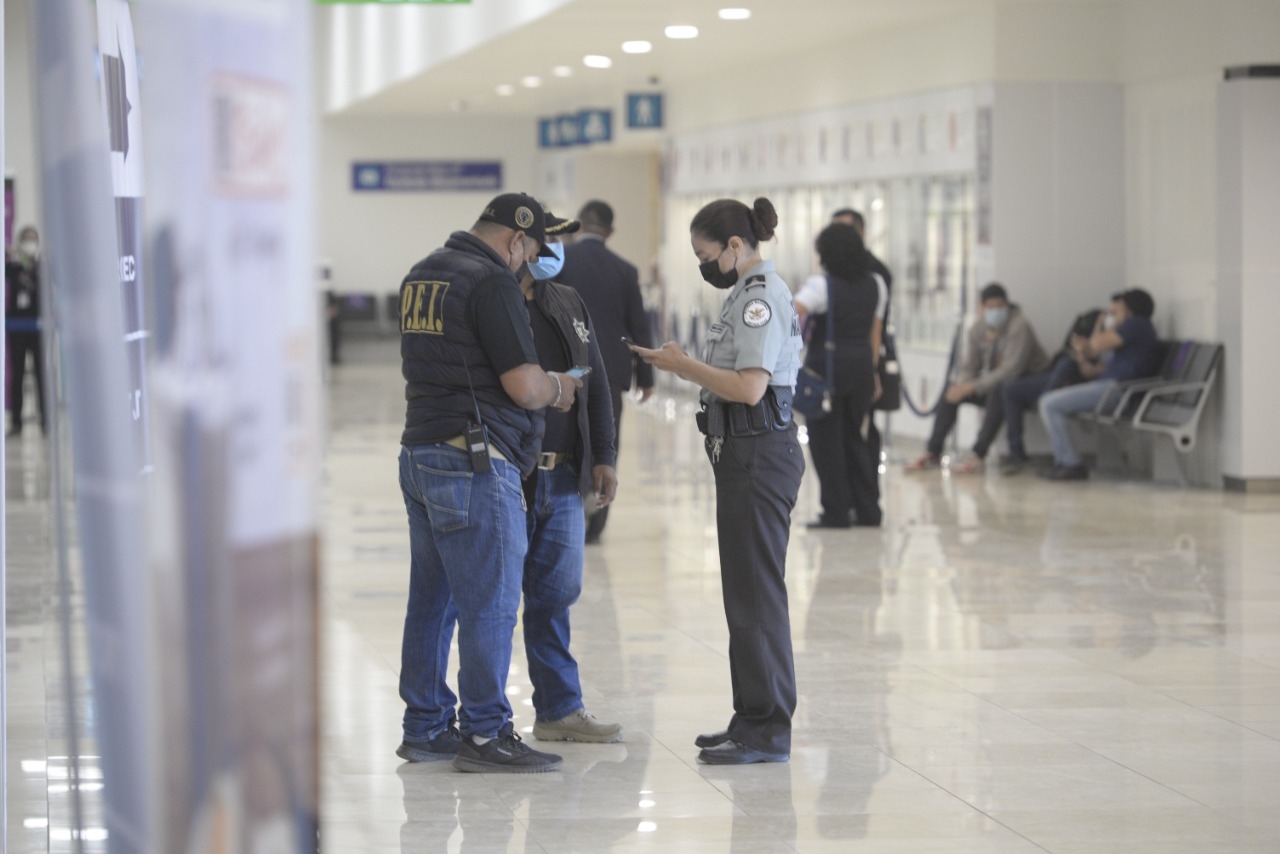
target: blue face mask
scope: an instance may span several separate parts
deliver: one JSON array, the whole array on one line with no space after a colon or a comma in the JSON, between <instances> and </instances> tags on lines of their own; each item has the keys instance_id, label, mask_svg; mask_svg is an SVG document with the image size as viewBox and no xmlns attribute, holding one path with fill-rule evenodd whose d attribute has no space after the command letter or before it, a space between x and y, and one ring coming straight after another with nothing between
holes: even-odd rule
<instances>
[{"instance_id":1,"label":"blue face mask","mask_svg":"<svg viewBox=\"0 0 1280 854\"><path fill-rule=\"evenodd\" d=\"M564 243L549 243L545 245L554 253L554 257L538 256L528 264L530 272L535 280L542 281L553 280L561 271L564 265Z\"/></svg>"},{"instance_id":2,"label":"blue face mask","mask_svg":"<svg viewBox=\"0 0 1280 854\"><path fill-rule=\"evenodd\" d=\"M985 324L993 328L1000 328L1004 326L1008 319L1009 311L1007 307L1000 307L998 308L990 308L984 309L983 315Z\"/></svg>"}]
</instances>

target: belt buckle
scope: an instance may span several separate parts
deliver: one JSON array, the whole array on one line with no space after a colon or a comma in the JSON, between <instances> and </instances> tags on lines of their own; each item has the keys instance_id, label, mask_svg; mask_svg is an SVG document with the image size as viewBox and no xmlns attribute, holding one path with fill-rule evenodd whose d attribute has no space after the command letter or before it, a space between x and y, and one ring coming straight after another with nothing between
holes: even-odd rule
<instances>
[{"instance_id":1,"label":"belt buckle","mask_svg":"<svg viewBox=\"0 0 1280 854\"><path fill-rule=\"evenodd\" d=\"M552 471L556 468L557 462L557 454L553 452L541 452L538 457L537 468L541 470Z\"/></svg>"}]
</instances>

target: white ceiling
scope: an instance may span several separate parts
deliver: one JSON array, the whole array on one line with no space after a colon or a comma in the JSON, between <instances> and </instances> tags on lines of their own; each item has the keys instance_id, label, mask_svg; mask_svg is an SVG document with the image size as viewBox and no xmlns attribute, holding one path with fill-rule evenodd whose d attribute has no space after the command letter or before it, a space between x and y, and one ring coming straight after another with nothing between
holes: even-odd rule
<instances>
[{"instance_id":1,"label":"white ceiling","mask_svg":"<svg viewBox=\"0 0 1280 854\"><path fill-rule=\"evenodd\" d=\"M543 115L590 105L617 103L623 91L686 85L712 70L742 68L744 85L740 91L724 93L726 98L749 97L751 76L786 74L785 57L800 54L812 46L827 45L926 20L975 12L993 6L995 0L572 0L553 12L351 105L346 114L424 114L462 112L474 114ZM701 30L698 39L675 41L662 34L668 24L693 24ZM720 21L717 10L728 6L748 7L753 15L746 21ZM621 52L622 41L648 39L654 45L650 54L631 55ZM585 67L581 61L586 53L611 56L614 65L605 71ZM447 16L458 7L419 7L429 16ZM539 76L543 84L534 90L521 85L522 77ZM558 65L571 67L572 77L553 77L552 68ZM514 86L514 94L504 98L495 92L502 83ZM1005 3L1037 0L1000 0ZM472 0L477 7L487 0Z\"/></svg>"}]
</instances>

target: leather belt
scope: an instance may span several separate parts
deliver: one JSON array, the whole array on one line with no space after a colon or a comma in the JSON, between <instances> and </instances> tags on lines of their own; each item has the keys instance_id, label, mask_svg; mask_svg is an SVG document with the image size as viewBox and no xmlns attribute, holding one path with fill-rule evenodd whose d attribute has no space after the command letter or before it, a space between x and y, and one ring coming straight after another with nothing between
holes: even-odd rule
<instances>
[{"instance_id":1,"label":"leather belt","mask_svg":"<svg viewBox=\"0 0 1280 854\"><path fill-rule=\"evenodd\" d=\"M569 461L569 454L564 452L543 452L538 455L537 462L537 468L541 470L550 471L554 470L556 467Z\"/></svg>"},{"instance_id":2,"label":"leather belt","mask_svg":"<svg viewBox=\"0 0 1280 854\"><path fill-rule=\"evenodd\" d=\"M459 435L442 442L442 443L465 451L469 453L470 448L464 435ZM510 460L491 442L489 444L489 456L506 461Z\"/></svg>"}]
</instances>

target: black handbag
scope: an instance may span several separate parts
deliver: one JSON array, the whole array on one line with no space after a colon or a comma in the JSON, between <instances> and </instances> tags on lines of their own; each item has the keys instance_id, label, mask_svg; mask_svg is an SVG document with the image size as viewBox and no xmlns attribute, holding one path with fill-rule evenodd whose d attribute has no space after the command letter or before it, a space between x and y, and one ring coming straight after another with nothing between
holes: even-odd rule
<instances>
[{"instance_id":1,"label":"black handbag","mask_svg":"<svg viewBox=\"0 0 1280 854\"><path fill-rule=\"evenodd\" d=\"M878 371L881 388L881 396L873 403L873 410L891 412L899 410L902 404L902 391L900 367L896 352L896 344L891 334L886 333L883 348L883 354L878 366Z\"/></svg>"},{"instance_id":2,"label":"black handbag","mask_svg":"<svg viewBox=\"0 0 1280 854\"><path fill-rule=\"evenodd\" d=\"M826 322L825 351L825 375L821 375L807 367L802 367L797 376L792 407L809 421L818 420L830 413L832 406L835 343L834 332L833 299L828 291ZM826 281L830 290L830 278Z\"/></svg>"}]
</instances>

